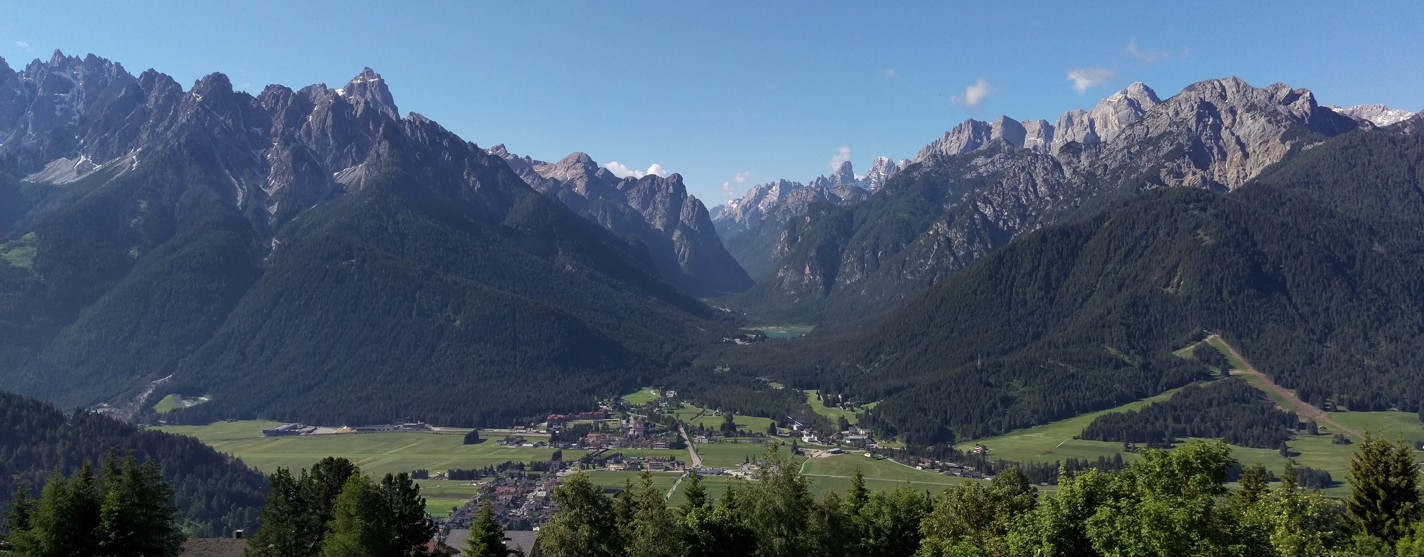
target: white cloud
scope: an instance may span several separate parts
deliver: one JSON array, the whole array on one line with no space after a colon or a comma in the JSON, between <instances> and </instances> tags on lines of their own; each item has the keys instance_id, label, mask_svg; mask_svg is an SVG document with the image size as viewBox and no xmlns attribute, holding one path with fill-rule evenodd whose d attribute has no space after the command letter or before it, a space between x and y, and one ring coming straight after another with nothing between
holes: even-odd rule
<instances>
[{"instance_id":1,"label":"white cloud","mask_svg":"<svg viewBox=\"0 0 1424 557\"><path fill-rule=\"evenodd\" d=\"M737 184L745 184L749 179L752 175L752 173L748 171L743 171L735 174L733 181Z\"/></svg>"},{"instance_id":2,"label":"white cloud","mask_svg":"<svg viewBox=\"0 0 1424 557\"><path fill-rule=\"evenodd\" d=\"M662 177L670 175L660 164L655 163L649 166L647 170L640 170L628 167L616 161L609 161L604 167L619 178L631 177L636 178L641 178L648 175L656 175Z\"/></svg>"},{"instance_id":3,"label":"white cloud","mask_svg":"<svg viewBox=\"0 0 1424 557\"><path fill-rule=\"evenodd\" d=\"M723 193L726 197L729 202L736 197L737 192L730 182L724 181L721 185L721 189Z\"/></svg>"},{"instance_id":4,"label":"white cloud","mask_svg":"<svg viewBox=\"0 0 1424 557\"><path fill-rule=\"evenodd\" d=\"M835 172L840 168L841 164L851 159L851 149L847 146L842 146L837 149L836 154L827 162L831 172Z\"/></svg>"},{"instance_id":5,"label":"white cloud","mask_svg":"<svg viewBox=\"0 0 1424 557\"><path fill-rule=\"evenodd\" d=\"M964 104L967 107L973 107L979 104L987 98L992 89L989 83L985 80L981 78L971 85L965 88L963 95L957 95L951 98L952 102Z\"/></svg>"},{"instance_id":6,"label":"white cloud","mask_svg":"<svg viewBox=\"0 0 1424 557\"><path fill-rule=\"evenodd\" d=\"M885 80L898 80L900 76L897 70L893 68L888 68L882 71L882 75Z\"/></svg>"},{"instance_id":7,"label":"white cloud","mask_svg":"<svg viewBox=\"0 0 1424 557\"><path fill-rule=\"evenodd\" d=\"M1073 88L1080 94L1085 93L1088 89L1100 86L1115 76L1115 71L1105 68L1077 68L1069 71L1067 75L1067 79L1073 82Z\"/></svg>"},{"instance_id":8,"label":"white cloud","mask_svg":"<svg viewBox=\"0 0 1424 557\"><path fill-rule=\"evenodd\" d=\"M20 40L17 40L15 43L17 47L28 52L33 52L34 50L28 42Z\"/></svg>"},{"instance_id":9,"label":"white cloud","mask_svg":"<svg viewBox=\"0 0 1424 557\"><path fill-rule=\"evenodd\" d=\"M1163 56L1158 52L1141 50L1136 40L1132 39L1128 44L1125 49L1127 55L1149 65L1157 62Z\"/></svg>"}]
</instances>

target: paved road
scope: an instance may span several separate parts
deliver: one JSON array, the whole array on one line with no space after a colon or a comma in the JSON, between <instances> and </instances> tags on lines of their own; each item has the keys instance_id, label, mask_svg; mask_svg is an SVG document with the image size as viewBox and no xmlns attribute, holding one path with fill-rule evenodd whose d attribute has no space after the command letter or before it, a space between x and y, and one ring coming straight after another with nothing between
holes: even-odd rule
<instances>
[{"instance_id":1,"label":"paved road","mask_svg":"<svg viewBox=\"0 0 1424 557\"><path fill-rule=\"evenodd\" d=\"M686 433L684 427L680 425L679 428L679 432L687 446L691 463L694 468L699 468L703 467L702 461L693 443Z\"/></svg>"}]
</instances>

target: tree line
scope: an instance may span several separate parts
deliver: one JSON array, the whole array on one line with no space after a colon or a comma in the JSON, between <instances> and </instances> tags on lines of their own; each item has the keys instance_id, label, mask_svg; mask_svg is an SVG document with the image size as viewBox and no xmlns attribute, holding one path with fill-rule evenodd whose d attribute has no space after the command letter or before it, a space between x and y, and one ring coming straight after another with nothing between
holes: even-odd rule
<instances>
[{"instance_id":1,"label":"tree line","mask_svg":"<svg viewBox=\"0 0 1424 557\"><path fill-rule=\"evenodd\" d=\"M181 517L173 502L173 492L152 460L140 463L131 455L120 461L112 452L102 459L97 473L87 462L67 478L60 470L54 470L43 485L42 496L32 500L30 486L20 479L0 532L0 553L29 557L100 555L109 556L177 556L185 538Z\"/></svg>"},{"instance_id":2,"label":"tree line","mask_svg":"<svg viewBox=\"0 0 1424 557\"><path fill-rule=\"evenodd\" d=\"M1409 557L1424 555L1424 509L1420 505L1419 474L1411 447L1367 436L1351 459L1352 494L1341 503L1300 485L1290 471L1272 488L1263 467L1240 468L1237 489L1227 488L1228 473L1238 466L1225 442L1192 441L1175 450L1145 450L1140 459L1119 472L1087 471L1064 475L1056 492L1041 494L1018 469L1007 469L989 481L955 485L936 496L906 485L887 492L869 494L859 473L845 495L829 492L815 500L797 462L773 448L761 460L760 479L733 482L719 499L708 498L697 476L690 476L686 503L670 507L646 475L641 486L609 498L582 474L572 476L553 492L559 510L542 529L537 543L541 554L552 557L831 556L1074 556L1247 555L1300 557L1362 555Z\"/></svg>"}]
</instances>

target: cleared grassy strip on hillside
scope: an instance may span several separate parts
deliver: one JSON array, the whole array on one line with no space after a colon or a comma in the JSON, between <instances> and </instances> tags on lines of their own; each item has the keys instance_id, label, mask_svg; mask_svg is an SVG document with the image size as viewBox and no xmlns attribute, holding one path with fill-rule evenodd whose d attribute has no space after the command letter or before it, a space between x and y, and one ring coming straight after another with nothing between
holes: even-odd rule
<instances>
[{"instance_id":1,"label":"cleared grassy strip on hillside","mask_svg":"<svg viewBox=\"0 0 1424 557\"><path fill-rule=\"evenodd\" d=\"M1096 458L1103 455L1109 456L1122 450L1121 443L1075 439L1092 421L1101 415L1139 409L1156 402L1167 400L1182 389L1178 388L1150 397L1105 410L1089 413L991 438L962 443L957 446L959 450L969 452L977 442L989 448L989 458L1026 462L1051 462L1068 458Z\"/></svg>"},{"instance_id":2,"label":"cleared grassy strip on hillside","mask_svg":"<svg viewBox=\"0 0 1424 557\"><path fill-rule=\"evenodd\" d=\"M1295 413L1303 419L1314 420L1318 425L1331 429L1330 433L1342 433L1356 440L1363 438L1362 432L1335 421L1329 413L1302 400L1291 391L1277 385L1265 374L1255 368L1233 347L1218 335L1211 335L1205 340L1223 354L1234 368L1230 373L1234 376L1241 376L1252 386L1265 393L1282 408Z\"/></svg>"}]
</instances>

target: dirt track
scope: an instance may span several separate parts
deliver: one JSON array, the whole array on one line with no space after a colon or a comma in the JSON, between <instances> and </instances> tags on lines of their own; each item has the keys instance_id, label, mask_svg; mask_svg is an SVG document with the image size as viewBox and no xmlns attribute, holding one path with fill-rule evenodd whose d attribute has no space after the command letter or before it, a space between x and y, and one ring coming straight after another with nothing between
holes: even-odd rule
<instances>
[{"instance_id":1,"label":"dirt track","mask_svg":"<svg viewBox=\"0 0 1424 557\"><path fill-rule=\"evenodd\" d=\"M1236 350L1233 346L1218 335L1214 334L1205 339L1209 342L1216 339L1238 361L1242 363L1246 369L1231 369L1230 374L1237 376L1250 376L1260 381L1252 387L1265 390L1288 402L1291 407L1286 409L1305 419L1314 420L1317 424L1328 427L1332 431L1342 433L1357 440L1362 439L1363 435L1360 431L1347 427L1333 419L1329 413L1302 400L1293 392L1278 385L1268 376L1258 370Z\"/></svg>"}]
</instances>

